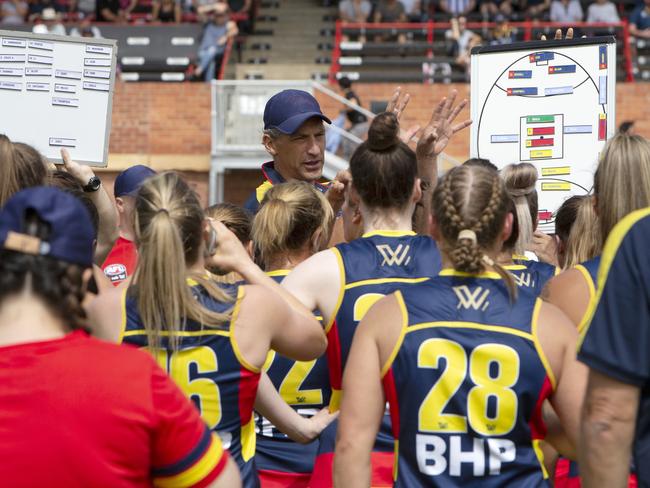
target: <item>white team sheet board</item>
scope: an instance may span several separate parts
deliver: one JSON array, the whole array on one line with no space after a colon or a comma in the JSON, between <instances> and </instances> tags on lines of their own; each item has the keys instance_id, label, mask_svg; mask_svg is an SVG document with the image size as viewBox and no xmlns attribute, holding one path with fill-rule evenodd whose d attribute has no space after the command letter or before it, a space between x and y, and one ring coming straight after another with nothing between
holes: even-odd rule
<instances>
[{"instance_id":1,"label":"white team sheet board","mask_svg":"<svg viewBox=\"0 0 650 488\"><path fill-rule=\"evenodd\" d=\"M608 138L615 134L616 43L613 36L561 41L538 41L498 46L479 46L471 51L471 109L472 121L470 150L472 157L487 158L500 168L508 164L524 162L532 163L538 170L539 222L540 230L554 233L554 213L569 196L589 193L593 186L593 176L599 156Z\"/></svg>"},{"instance_id":2,"label":"white team sheet board","mask_svg":"<svg viewBox=\"0 0 650 488\"><path fill-rule=\"evenodd\" d=\"M60 149L66 147L74 161L84 164L106 167L107 163L117 49L116 41L101 39L40 34L0 30L0 132L6 135L14 142L24 142L34 147L50 160L61 162Z\"/></svg>"}]
</instances>

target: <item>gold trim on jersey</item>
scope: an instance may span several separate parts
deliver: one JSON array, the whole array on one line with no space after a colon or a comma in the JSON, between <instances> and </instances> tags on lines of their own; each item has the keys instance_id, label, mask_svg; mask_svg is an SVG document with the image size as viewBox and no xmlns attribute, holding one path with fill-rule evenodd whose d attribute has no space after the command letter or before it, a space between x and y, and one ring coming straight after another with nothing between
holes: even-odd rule
<instances>
[{"instance_id":1,"label":"gold trim on jersey","mask_svg":"<svg viewBox=\"0 0 650 488\"><path fill-rule=\"evenodd\" d=\"M554 392L557 384L555 375L545 354L541 345L537 332L539 315L543 301L539 298L537 298L535 304L531 321L531 330L535 347L539 357L545 369L553 390Z\"/></svg>"},{"instance_id":2,"label":"gold trim on jersey","mask_svg":"<svg viewBox=\"0 0 650 488\"><path fill-rule=\"evenodd\" d=\"M406 334L428 328L463 328L481 330L499 333L503 333L517 336L534 342L533 334L525 332L506 326L490 325L474 322L452 321L436 321L416 324L407 327Z\"/></svg>"},{"instance_id":3,"label":"gold trim on jersey","mask_svg":"<svg viewBox=\"0 0 650 488\"><path fill-rule=\"evenodd\" d=\"M495 279L503 279L498 273L490 271L486 271L482 273L477 274L459 271L451 268L446 268L439 271L439 276L447 276L470 277L478 278Z\"/></svg>"},{"instance_id":4,"label":"gold trim on jersey","mask_svg":"<svg viewBox=\"0 0 650 488\"><path fill-rule=\"evenodd\" d=\"M340 277L340 284L339 295L335 306L333 310L329 320L324 329L325 333L328 334L335 321L345 295L346 285L346 280L345 269L342 256L339 251L336 247L332 247L331 250L334 254L336 258L339 269Z\"/></svg>"},{"instance_id":5,"label":"gold trim on jersey","mask_svg":"<svg viewBox=\"0 0 650 488\"><path fill-rule=\"evenodd\" d=\"M279 270L267 271L266 274L271 277L283 276L287 276L290 272L292 270L286 269L277 269Z\"/></svg>"},{"instance_id":6,"label":"gold trim on jersey","mask_svg":"<svg viewBox=\"0 0 650 488\"><path fill-rule=\"evenodd\" d=\"M389 356L381 369L380 377L383 379L391 367L403 343L408 325L408 312L401 292L397 290L394 295L401 313L402 318L402 322L399 336Z\"/></svg>"},{"instance_id":7,"label":"gold trim on jersey","mask_svg":"<svg viewBox=\"0 0 650 488\"><path fill-rule=\"evenodd\" d=\"M361 238L366 238L374 236L393 237L413 236L418 235L414 231L410 230L411 231L403 230L373 230L375 231L370 231L363 234Z\"/></svg>"},{"instance_id":8,"label":"gold trim on jersey","mask_svg":"<svg viewBox=\"0 0 650 488\"><path fill-rule=\"evenodd\" d=\"M394 451L393 472L393 480L397 482L399 463L399 439L395 439L394 442Z\"/></svg>"},{"instance_id":9,"label":"gold trim on jersey","mask_svg":"<svg viewBox=\"0 0 650 488\"><path fill-rule=\"evenodd\" d=\"M630 230L633 225L643 218L650 215L650 208L645 208L633 212L629 214L620 221L617 224L610 233L604 247L597 276L598 290L595 300L591 301L588 308L586 324L580 334L577 346L578 350L580 349L587 333L592 319L603 292L609 272L616 254L624 238Z\"/></svg>"},{"instance_id":10,"label":"gold trim on jersey","mask_svg":"<svg viewBox=\"0 0 650 488\"><path fill-rule=\"evenodd\" d=\"M541 448L540 443L543 442L539 439L532 439L532 446L535 454L541 467L544 479L548 479L549 475L544 462L545 458L543 451Z\"/></svg>"},{"instance_id":11,"label":"gold trim on jersey","mask_svg":"<svg viewBox=\"0 0 650 488\"><path fill-rule=\"evenodd\" d=\"M241 439L242 451L241 451L243 460L246 461L250 460L255 454L256 446L256 439L255 426L254 415L252 415L250 420L246 424L241 426Z\"/></svg>"},{"instance_id":12,"label":"gold trim on jersey","mask_svg":"<svg viewBox=\"0 0 650 488\"><path fill-rule=\"evenodd\" d=\"M248 362L243 356L236 341L234 328L240 311L241 304L245 295L244 286L239 286L236 301L231 315L229 335L231 346L237 359L242 366L253 373L260 373L261 369Z\"/></svg>"},{"instance_id":13,"label":"gold trim on jersey","mask_svg":"<svg viewBox=\"0 0 650 488\"><path fill-rule=\"evenodd\" d=\"M127 318L126 301L126 297L128 289L126 285L122 291L120 298L121 310L121 320L118 338L117 340L117 344L122 344L126 332Z\"/></svg>"},{"instance_id":14,"label":"gold trim on jersey","mask_svg":"<svg viewBox=\"0 0 650 488\"><path fill-rule=\"evenodd\" d=\"M332 388L331 393L329 407L328 407L331 413L335 413L336 411L340 410L340 406L342 397L342 390Z\"/></svg>"},{"instance_id":15,"label":"gold trim on jersey","mask_svg":"<svg viewBox=\"0 0 650 488\"><path fill-rule=\"evenodd\" d=\"M509 265L504 265L503 268L510 271L514 271L529 270L527 269L529 268L524 265L516 264L513 264Z\"/></svg>"},{"instance_id":16,"label":"gold trim on jersey","mask_svg":"<svg viewBox=\"0 0 650 488\"><path fill-rule=\"evenodd\" d=\"M193 486L203 480L218 464L224 455L222 444L217 435L213 433L211 443L201 459L182 472L173 476L157 477L153 479L153 486L161 488L173 488L181 486Z\"/></svg>"},{"instance_id":17,"label":"gold trim on jersey","mask_svg":"<svg viewBox=\"0 0 650 488\"><path fill-rule=\"evenodd\" d=\"M578 324L577 329L580 334L585 327L586 327L589 316L590 305L594 302L596 295L596 288L590 273L582 264L577 264L574 268L580 272L583 276L587 284L588 289L589 293L589 302L587 308L583 314Z\"/></svg>"},{"instance_id":18,"label":"gold trim on jersey","mask_svg":"<svg viewBox=\"0 0 650 488\"><path fill-rule=\"evenodd\" d=\"M355 288L361 286L377 284L390 283L420 283L425 281L429 279L428 277L422 277L418 278L388 278L368 279L350 283L344 286L345 290Z\"/></svg>"},{"instance_id":19,"label":"gold trim on jersey","mask_svg":"<svg viewBox=\"0 0 650 488\"><path fill-rule=\"evenodd\" d=\"M262 370L266 372L271 366L275 358L276 354L277 353L273 350L269 350L265 362L262 367Z\"/></svg>"}]
</instances>

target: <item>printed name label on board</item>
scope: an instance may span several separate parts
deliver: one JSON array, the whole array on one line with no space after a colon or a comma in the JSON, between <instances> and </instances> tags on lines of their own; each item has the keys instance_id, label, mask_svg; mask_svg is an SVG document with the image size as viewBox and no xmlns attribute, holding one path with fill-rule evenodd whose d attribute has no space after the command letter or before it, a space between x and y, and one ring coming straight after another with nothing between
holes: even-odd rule
<instances>
[{"instance_id":1,"label":"printed name label on board","mask_svg":"<svg viewBox=\"0 0 650 488\"><path fill-rule=\"evenodd\" d=\"M10 90L21 91L22 89L22 85L24 85L20 82L19 82L0 81L0 89Z\"/></svg>"},{"instance_id":2,"label":"printed name label on board","mask_svg":"<svg viewBox=\"0 0 650 488\"><path fill-rule=\"evenodd\" d=\"M27 91L49 91L50 87L50 83L31 82L27 82L26 87Z\"/></svg>"},{"instance_id":3,"label":"printed name label on board","mask_svg":"<svg viewBox=\"0 0 650 488\"><path fill-rule=\"evenodd\" d=\"M84 81L83 83L83 87L84 89L100 91L109 91L110 89L110 85L105 83L93 82Z\"/></svg>"},{"instance_id":4,"label":"printed name label on board","mask_svg":"<svg viewBox=\"0 0 650 488\"><path fill-rule=\"evenodd\" d=\"M54 50L54 43L45 41L35 40L29 40L28 42L28 46L29 48L45 50L52 51Z\"/></svg>"},{"instance_id":5,"label":"printed name label on board","mask_svg":"<svg viewBox=\"0 0 650 488\"><path fill-rule=\"evenodd\" d=\"M63 70L56 70L55 72L55 76L59 78L75 79L80 80L82 77L82 73L77 71Z\"/></svg>"},{"instance_id":6,"label":"printed name label on board","mask_svg":"<svg viewBox=\"0 0 650 488\"><path fill-rule=\"evenodd\" d=\"M42 68L30 67L26 67L25 70L25 75L28 76L51 76L52 74L52 69L50 68Z\"/></svg>"},{"instance_id":7,"label":"printed name label on board","mask_svg":"<svg viewBox=\"0 0 650 488\"><path fill-rule=\"evenodd\" d=\"M76 87L75 85L65 84L56 83L54 87L54 91L56 92L71 93L76 93Z\"/></svg>"},{"instance_id":8,"label":"printed name label on board","mask_svg":"<svg viewBox=\"0 0 650 488\"><path fill-rule=\"evenodd\" d=\"M86 45L86 53L107 54L111 54L112 50L112 48L108 46L94 45L90 44Z\"/></svg>"},{"instance_id":9,"label":"printed name label on board","mask_svg":"<svg viewBox=\"0 0 650 488\"><path fill-rule=\"evenodd\" d=\"M26 46L26 41L21 39L2 38L2 46L13 47L25 48Z\"/></svg>"},{"instance_id":10,"label":"printed name label on board","mask_svg":"<svg viewBox=\"0 0 650 488\"><path fill-rule=\"evenodd\" d=\"M110 71L84 69L83 75L86 77L93 78L110 79Z\"/></svg>"},{"instance_id":11,"label":"printed name label on board","mask_svg":"<svg viewBox=\"0 0 650 488\"><path fill-rule=\"evenodd\" d=\"M110 67L111 65L111 59L107 58L85 58L84 61L84 65L87 66L95 66Z\"/></svg>"},{"instance_id":12,"label":"printed name label on board","mask_svg":"<svg viewBox=\"0 0 650 488\"><path fill-rule=\"evenodd\" d=\"M23 74L23 68L0 68L0 76L22 76Z\"/></svg>"},{"instance_id":13,"label":"printed name label on board","mask_svg":"<svg viewBox=\"0 0 650 488\"><path fill-rule=\"evenodd\" d=\"M50 137L49 140L49 145L51 146L74 147L76 146L76 139L66 138L60 138Z\"/></svg>"},{"instance_id":14,"label":"printed name label on board","mask_svg":"<svg viewBox=\"0 0 650 488\"><path fill-rule=\"evenodd\" d=\"M53 57L49 56L35 55L29 54L28 57L28 62L39 64L45 64L49 65L53 64Z\"/></svg>"},{"instance_id":15,"label":"printed name label on board","mask_svg":"<svg viewBox=\"0 0 650 488\"><path fill-rule=\"evenodd\" d=\"M26 58L26 54L0 54L0 62L25 62Z\"/></svg>"},{"instance_id":16,"label":"printed name label on board","mask_svg":"<svg viewBox=\"0 0 650 488\"><path fill-rule=\"evenodd\" d=\"M80 100L76 99L57 97L53 97L52 100L52 104L55 105L74 107L78 107L79 105L79 101Z\"/></svg>"}]
</instances>

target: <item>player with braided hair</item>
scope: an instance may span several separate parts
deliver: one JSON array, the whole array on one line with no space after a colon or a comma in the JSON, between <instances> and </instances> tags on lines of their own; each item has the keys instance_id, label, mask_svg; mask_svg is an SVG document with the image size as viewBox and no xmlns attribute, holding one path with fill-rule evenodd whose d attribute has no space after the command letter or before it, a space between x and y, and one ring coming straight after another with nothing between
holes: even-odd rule
<instances>
[{"instance_id":1,"label":"player with braided hair","mask_svg":"<svg viewBox=\"0 0 650 488\"><path fill-rule=\"evenodd\" d=\"M531 291L520 287L517 294L510 274L495 262L505 240L509 238L513 221L508 193L496 172L477 166L460 166L450 171L434 191L431 233L439 245L444 269L437 275L379 300L365 316L357 330L344 375L344 389L335 459L335 486L368 487L370 479L369 466L370 452L385 405L389 401L397 457L394 472L395 486L543 486L547 483L539 441L545 438L565 454L574 457L582 387L585 381L585 369L574 359L577 334L570 321L554 306L544 303ZM556 410L566 434L546 436L541 407L547 398Z\"/></svg>"}]
</instances>

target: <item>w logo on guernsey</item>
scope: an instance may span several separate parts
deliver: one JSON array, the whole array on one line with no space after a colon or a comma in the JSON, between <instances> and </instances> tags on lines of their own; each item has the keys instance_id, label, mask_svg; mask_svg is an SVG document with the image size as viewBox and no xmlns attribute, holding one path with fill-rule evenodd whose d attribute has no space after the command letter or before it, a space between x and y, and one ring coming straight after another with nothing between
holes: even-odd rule
<instances>
[{"instance_id":1,"label":"w logo on guernsey","mask_svg":"<svg viewBox=\"0 0 650 488\"><path fill-rule=\"evenodd\" d=\"M378 252L382 255L383 259L382 266L386 265L391 266L395 265L399 266L404 265L408 265L411 259L408 253L410 249L410 245L405 245L399 244L395 250L387 244L376 245Z\"/></svg>"},{"instance_id":2,"label":"w logo on guernsey","mask_svg":"<svg viewBox=\"0 0 650 488\"><path fill-rule=\"evenodd\" d=\"M524 272L519 275L512 273L513 277L517 285L521 287L534 287L535 283L530 273L528 273Z\"/></svg>"},{"instance_id":3,"label":"w logo on guernsey","mask_svg":"<svg viewBox=\"0 0 650 488\"><path fill-rule=\"evenodd\" d=\"M481 287L477 287L472 291L468 286L464 285L462 286L452 287L459 300L457 308L461 308L479 310L485 311L489 305L487 298L489 294L489 289L484 289Z\"/></svg>"}]
</instances>

